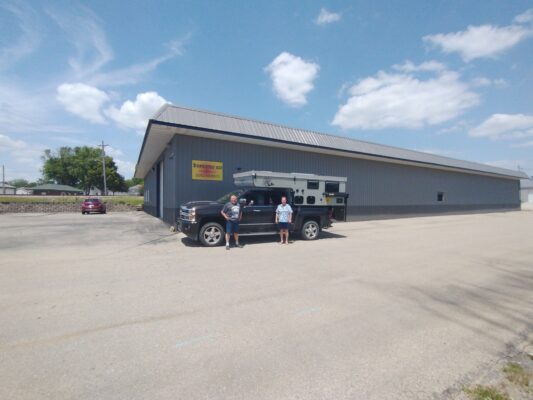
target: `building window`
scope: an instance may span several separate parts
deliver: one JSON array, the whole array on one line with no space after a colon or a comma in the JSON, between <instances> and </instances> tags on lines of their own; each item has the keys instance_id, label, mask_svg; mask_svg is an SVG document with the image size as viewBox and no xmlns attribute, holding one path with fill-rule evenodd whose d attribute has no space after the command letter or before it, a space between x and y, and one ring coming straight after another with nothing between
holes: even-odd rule
<instances>
[{"instance_id":1,"label":"building window","mask_svg":"<svg viewBox=\"0 0 533 400\"><path fill-rule=\"evenodd\" d=\"M437 201L439 202L443 202L444 200L444 192L438 192L437 195Z\"/></svg>"},{"instance_id":2,"label":"building window","mask_svg":"<svg viewBox=\"0 0 533 400\"><path fill-rule=\"evenodd\" d=\"M307 189L315 189L313 190L319 189L319 181L314 181L308 180L307 183Z\"/></svg>"}]
</instances>

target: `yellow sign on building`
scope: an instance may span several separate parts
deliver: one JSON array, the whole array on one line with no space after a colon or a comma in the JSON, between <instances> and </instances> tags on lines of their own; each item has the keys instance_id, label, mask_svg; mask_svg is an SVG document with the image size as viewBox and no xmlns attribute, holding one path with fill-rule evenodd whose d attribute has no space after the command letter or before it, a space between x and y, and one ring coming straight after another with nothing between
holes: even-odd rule
<instances>
[{"instance_id":1,"label":"yellow sign on building","mask_svg":"<svg viewBox=\"0 0 533 400\"><path fill-rule=\"evenodd\" d=\"M223 181L223 163L221 162L212 161L192 160L192 180L204 180Z\"/></svg>"}]
</instances>

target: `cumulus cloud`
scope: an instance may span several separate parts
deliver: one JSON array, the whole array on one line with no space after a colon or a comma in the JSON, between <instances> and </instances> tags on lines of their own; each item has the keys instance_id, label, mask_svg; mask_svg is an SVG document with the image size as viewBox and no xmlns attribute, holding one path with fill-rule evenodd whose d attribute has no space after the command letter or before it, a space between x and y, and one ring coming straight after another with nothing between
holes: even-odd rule
<instances>
[{"instance_id":1,"label":"cumulus cloud","mask_svg":"<svg viewBox=\"0 0 533 400\"><path fill-rule=\"evenodd\" d=\"M521 24L529 22L533 19L533 11L529 10L515 18L515 24L507 26L501 27L489 24L477 26L468 26L467 30L444 34L442 33L424 36L423 40L431 45L439 48L445 53L459 53L465 62L468 62L478 58L494 58L532 35L533 31L530 27Z\"/></svg>"},{"instance_id":2,"label":"cumulus cloud","mask_svg":"<svg viewBox=\"0 0 533 400\"><path fill-rule=\"evenodd\" d=\"M101 110L104 104L109 101L109 96L103 91L95 87L81 83L76 83L72 84L68 83L63 83L57 89L57 99L65 108L69 112L97 124L105 124L106 120L102 114Z\"/></svg>"},{"instance_id":3,"label":"cumulus cloud","mask_svg":"<svg viewBox=\"0 0 533 400\"><path fill-rule=\"evenodd\" d=\"M360 80L348 90L349 96L347 102L338 109L332 124L345 129L418 128L429 125L436 125L455 118L479 103L479 97L475 92L471 91L469 85L462 81L458 73L445 69L443 65L435 62L429 62L417 66L407 63L402 66L394 66L402 73L388 73L380 70L375 76L368 77ZM432 71L433 76L425 79L416 76L418 71Z\"/></svg>"},{"instance_id":4,"label":"cumulus cloud","mask_svg":"<svg viewBox=\"0 0 533 400\"><path fill-rule=\"evenodd\" d=\"M135 163L133 162L120 159L114 158L115 163L117 166L119 173L125 177L127 179L133 176L135 171Z\"/></svg>"},{"instance_id":5,"label":"cumulus cloud","mask_svg":"<svg viewBox=\"0 0 533 400\"><path fill-rule=\"evenodd\" d=\"M25 142L24 141L12 139L6 135L0 134L0 152L13 151L21 150L25 148L27 146Z\"/></svg>"},{"instance_id":6,"label":"cumulus cloud","mask_svg":"<svg viewBox=\"0 0 533 400\"><path fill-rule=\"evenodd\" d=\"M127 100L119 108L114 105L108 108L105 112L106 115L121 127L133 129L141 133L143 133L147 125L148 119L163 105L168 102L164 98L160 96L155 92L145 92L137 95L135 101Z\"/></svg>"},{"instance_id":7,"label":"cumulus cloud","mask_svg":"<svg viewBox=\"0 0 533 400\"><path fill-rule=\"evenodd\" d=\"M314 19L315 24L320 26L329 24L340 20L341 18L341 14L339 13L331 12L324 8L321 8L321 9L318 15L315 20Z\"/></svg>"},{"instance_id":8,"label":"cumulus cloud","mask_svg":"<svg viewBox=\"0 0 533 400\"><path fill-rule=\"evenodd\" d=\"M533 115L517 114L494 114L478 125L469 131L469 136L474 137L480 137L489 138L494 140L499 139L521 139L531 137L533 137Z\"/></svg>"},{"instance_id":9,"label":"cumulus cloud","mask_svg":"<svg viewBox=\"0 0 533 400\"><path fill-rule=\"evenodd\" d=\"M7 165L7 180L20 177L31 179L37 177L36 173L42 165L40 158L44 150L44 145L30 143L20 140L14 139L6 135L0 134L0 153L5 160Z\"/></svg>"},{"instance_id":10,"label":"cumulus cloud","mask_svg":"<svg viewBox=\"0 0 533 400\"><path fill-rule=\"evenodd\" d=\"M264 70L269 74L272 81L273 90L277 97L287 104L292 107L300 107L307 104L307 95L314 87L313 81L317 78L320 67L318 64L304 60L300 57L291 54L287 52L281 52Z\"/></svg>"}]
</instances>

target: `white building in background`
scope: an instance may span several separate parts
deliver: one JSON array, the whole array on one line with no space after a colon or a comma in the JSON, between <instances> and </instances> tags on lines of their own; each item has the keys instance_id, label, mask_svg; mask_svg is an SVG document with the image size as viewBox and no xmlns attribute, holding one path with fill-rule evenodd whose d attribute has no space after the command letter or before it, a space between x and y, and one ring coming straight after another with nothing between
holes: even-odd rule
<instances>
[{"instance_id":1,"label":"white building in background","mask_svg":"<svg viewBox=\"0 0 533 400\"><path fill-rule=\"evenodd\" d=\"M20 187L22 188L16 188L16 195L31 195L33 192L31 188Z\"/></svg>"},{"instance_id":2,"label":"white building in background","mask_svg":"<svg viewBox=\"0 0 533 400\"><path fill-rule=\"evenodd\" d=\"M129 188L128 190L128 194L131 195L139 196L142 195L142 185L138 184L140 185L135 185Z\"/></svg>"},{"instance_id":3,"label":"white building in background","mask_svg":"<svg viewBox=\"0 0 533 400\"><path fill-rule=\"evenodd\" d=\"M520 198L522 203L533 203L533 180L529 179L530 180L523 179L525 180L521 180L520 185Z\"/></svg>"},{"instance_id":4,"label":"white building in background","mask_svg":"<svg viewBox=\"0 0 533 400\"><path fill-rule=\"evenodd\" d=\"M10 185L5 182L0 182L0 195L15 195L16 193L16 189L14 186Z\"/></svg>"}]
</instances>

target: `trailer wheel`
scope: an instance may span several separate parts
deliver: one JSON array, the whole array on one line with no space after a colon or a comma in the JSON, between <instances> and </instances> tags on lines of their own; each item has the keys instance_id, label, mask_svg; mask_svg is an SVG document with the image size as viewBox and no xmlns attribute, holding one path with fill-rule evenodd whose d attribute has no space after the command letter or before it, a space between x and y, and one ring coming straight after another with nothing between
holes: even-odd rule
<instances>
[{"instance_id":1,"label":"trailer wheel","mask_svg":"<svg viewBox=\"0 0 533 400\"><path fill-rule=\"evenodd\" d=\"M301 235L304 240L313 240L317 239L320 232L320 228L318 223L317 222L313 220L309 220L303 224L301 231Z\"/></svg>"},{"instance_id":2,"label":"trailer wheel","mask_svg":"<svg viewBox=\"0 0 533 400\"><path fill-rule=\"evenodd\" d=\"M221 225L215 222L209 222L202 226L200 232L199 239L203 246L213 247L221 245L223 242L225 233Z\"/></svg>"}]
</instances>

